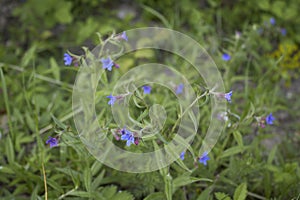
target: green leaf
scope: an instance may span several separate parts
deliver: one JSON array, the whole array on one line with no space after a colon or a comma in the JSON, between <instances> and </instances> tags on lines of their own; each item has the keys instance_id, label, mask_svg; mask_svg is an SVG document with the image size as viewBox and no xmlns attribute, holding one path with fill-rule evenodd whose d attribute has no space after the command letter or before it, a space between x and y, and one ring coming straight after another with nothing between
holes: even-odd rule
<instances>
[{"instance_id":1,"label":"green leaf","mask_svg":"<svg viewBox=\"0 0 300 200\"><path fill-rule=\"evenodd\" d=\"M47 184L60 193L63 193L63 190L61 186L55 181L51 179L47 179Z\"/></svg>"},{"instance_id":2,"label":"green leaf","mask_svg":"<svg viewBox=\"0 0 300 200\"><path fill-rule=\"evenodd\" d=\"M65 24L67 23L71 23L73 19L71 12L72 4L71 2L59 1L59 2L56 7L54 16L58 22Z\"/></svg>"},{"instance_id":3,"label":"green leaf","mask_svg":"<svg viewBox=\"0 0 300 200\"><path fill-rule=\"evenodd\" d=\"M103 179L105 172L105 170L101 171L101 173L93 180L92 185L92 190L95 191L100 185Z\"/></svg>"},{"instance_id":4,"label":"green leaf","mask_svg":"<svg viewBox=\"0 0 300 200\"><path fill-rule=\"evenodd\" d=\"M272 6L272 9L271 9L273 13L275 13L278 17L282 17L283 15L283 10L286 6L286 3L283 1L275 1Z\"/></svg>"},{"instance_id":5,"label":"green leaf","mask_svg":"<svg viewBox=\"0 0 300 200\"><path fill-rule=\"evenodd\" d=\"M219 192L216 192L215 195L216 199L219 200L231 200L231 199L227 194Z\"/></svg>"},{"instance_id":6,"label":"green leaf","mask_svg":"<svg viewBox=\"0 0 300 200\"><path fill-rule=\"evenodd\" d=\"M224 151L220 157L221 158L223 158L231 156L242 152L246 149L248 148L244 146L242 147L238 146L236 147L232 147Z\"/></svg>"},{"instance_id":7,"label":"green leaf","mask_svg":"<svg viewBox=\"0 0 300 200\"><path fill-rule=\"evenodd\" d=\"M143 199L146 200L160 200L165 199L165 197L164 193L160 192L155 192L157 193L153 193L149 195L145 198Z\"/></svg>"},{"instance_id":8,"label":"green leaf","mask_svg":"<svg viewBox=\"0 0 300 200\"><path fill-rule=\"evenodd\" d=\"M59 81L60 81L60 69L56 61L52 56L50 59L50 64L51 70L55 79Z\"/></svg>"},{"instance_id":9,"label":"green leaf","mask_svg":"<svg viewBox=\"0 0 300 200\"><path fill-rule=\"evenodd\" d=\"M102 191L101 194L102 192L102 194L106 199L111 198L113 197L117 190L117 187L115 186L107 186L109 187L105 187Z\"/></svg>"},{"instance_id":10,"label":"green leaf","mask_svg":"<svg viewBox=\"0 0 300 200\"><path fill-rule=\"evenodd\" d=\"M119 192L110 199L112 200L133 200L134 198L129 192L123 191L121 191Z\"/></svg>"},{"instance_id":11,"label":"green leaf","mask_svg":"<svg viewBox=\"0 0 300 200\"><path fill-rule=\"evenodd\" d=\"M34 44L30 47L29 51L28 49L22 58L21 61L21 66L24 67L28 65L30 61L34 59L35 58L35 54L37 49L37 45L35 44Z\"/></svg>"},{"instance_id":12,"label":"green leaf","mask_svg":"<svg viewBox=\"0 0 300 200\"><path fill-rule=\"evenodd\" d=\"M91 190L91 172L90 167L89 169L88 167L84 169L83 177L84 179L84 183L86 190L90 192Z\"/></svg>"},{"instance_id":13,"label":"green leaf","mask_svg":"<svg viewBox=\"0 0 300 200\"><path fill-rule=\"evenodd\" d=\"M238 146L242 147L243 145L243 139L241 133L238 131L234 131L233 134L234 137L236 142L237 142Z\"/></svg>"},{"instance_id":14,"label":"green leaf","mask_svg":"<svg viewBox=\"0 0 300 200\"><path fill-rule=\"evenodd\" d=\"M6 140L8 140L5 143L5 150L7 157L9 163L13 163L15 159L15 155L14 148L10 135L9 137L8 135Z\"/></svg>"},{"instance_id":15,"label":"green leaf","mask_svg":"<svg viewBox=\"0 0 300 200\"><path fill-rule=\"evenodd\" d=\"M91 193L84 191L73 191L68 194L69 195L80 197L84 197L89 198L91 197Z\"/></svg>"},{"instance_id":16,"label":"green leaf","mask_svg":"<svg viewBox=\"0 0 300 200\"><path fill-rule=\"evenodd\" d=\"M144 9L148 12L155 16L159 19L160 19L163 24L168 28L172 28L171 24L170 24L164 16L152 8L145 5L142 5L143 10Z\"/></svg>"},{"instance_id":17,"label":"green leaf","mask_svg":"<svg viewBox=\"0 0 300 200\"><path fill-rule=\"evenodd\" d=\"M61 120L57 119L51 112L51 116L55 123L57 125L61 128L65 130L67 129L67 126L61 122L59 121Z\"/></svg>"},{"instance_id":18,"label":"green leaf","mask_svg":"<svg viewBox=\"0 0 300 200\"><path fill-rule=\"evenodd\" d=\"M209 196L213 189L211 185L210 187L207 188L203 191L201 193L198 197L197 200L206 200L210 199Z\"/></svg>"},{"instance_id":19,"label":"green leaf","mask_svg":"<svg viewBox=\"0 0 300 200\"><path fill-rule=\"evenodd\" d=\"M173 192L179 188L179 187L191 184L192 183L200 181L203 181L214 182L210 179L204 178L190 177L191 173L189 172L188 172L178 177L173 180Z\"/></svg>"},{"instance_id":20,"label":"green leaf","mask_svg":"<svg viewBox=\"0 0 300 200\"><path fill-rule=\"evenodd\" d=\"M258 1L256 1L258 7L263 10L269 10L270 6L269 1L265 0L261 0L263 1L260 0Z\"/></svg>"},{"instance_id":21,"label":"green leaf","mask_svg":"<svg viewBox=\"0 0 300 200\"><path fill-rule=\"evenodd\" d=\"M236 189L234 193L234 200L242 200L246 199L247 193L247 183L243 183L239 185Z\"/></svg>"}]
</instances>

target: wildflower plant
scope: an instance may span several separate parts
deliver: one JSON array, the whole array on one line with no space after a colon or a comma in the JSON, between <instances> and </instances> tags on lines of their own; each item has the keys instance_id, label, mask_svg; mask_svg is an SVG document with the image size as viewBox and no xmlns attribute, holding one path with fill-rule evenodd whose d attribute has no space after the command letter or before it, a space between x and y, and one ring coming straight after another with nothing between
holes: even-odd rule
<instances>
[{"instance_id":1,"label":"wildflower plant","mask_svg":"<svg viewBox=\"0 0 300 200\"><path fill-rule=\"evenodd\" d=\"M197 106L200 100L207 98L216 99L220 96L213 94L223 94L224 101L217 101L213 109L222 110L226 105L226 101L231 101L232 93L219 92L222 88L222 80L217 75L210 78L204 77L213 91L210 93L205 90L195 91L190 84L197 84L203 87L202 83L195 81L201 77L195 73L195 78L189 77L188 81L182 73L174 68L162 65L146 64L132 68L122 76L117 78L119 71L129 66L123 66L122 62L118 60L120 56L132 51L132 47L136 46L137 38L130 37L136 34L149 39L164 33L181 41L178 45L184 45L192 40L169 30L157 28L148 28L111 36L103 41L100 37L100 45L90 52L86 52L81 72L78 76L76 88L73 93L73 107L82 109L85 114L75 115L75 120L78 131L84 133L81 137L90 146L96 146L97 152L92 153L100 156L105 154L111 159L103 162L112 165L115 169L132 172L152 171L161 167L157 160L160 156L164 166L175 161L184 168L188 168L179 158L188 147L196 133L199 119ZM105 139L107 133L99 138L99 134L93 131L100 130L109 130L111 125L97 126L97 118L87 120L87 116L93 116L93 109L87 108L81 103L85 101L84 105L92 105L95 101L100 110L106 109L105 104L110 106L109 112L102 113L101 119L112 118L116 121L118 127L126 127L117 132L111 128L112 142L116 145L124 144L122 153L117 156L113 155L117 152L114 146L108 147L110 143ZM152 43L153 48L170 48L169 50L180 54L193 64L195 68L201 68L200 62L212 63L211 58L203 51L205 58L200 60L190 57L189 52L176 52L173 47L173 40L169 41L170 47L160 45L164 42L162 38ZM204 151L208 153L216 141L216 136L222 132L222 125L223 121L213 120L211 124L219 131L209 129L207 137L213 137L209 144L203 143L202 148L195 151ZM97 90L95 95L85 88L85 94L81 96L80 92L87 85L95 85L100 79L101 89ZM133 156L130 152L135 152L139 149L150 151L150 153ZM155 83L164 87L156 88L154 93L149 83ZM213 64L211 67L199 70L205 72L205 70L218 70ZM196 153L190 148L189 150L194 160L197 160ZM120 68L113 69L113 65L117 60L120 64ZM102 104L104 92L109 94L106 98L106 103ZM120 161L119 156L127 157L126 162ZM144 96L140 95L138 87L142 88ZM166 93L165 99L160 97L159 93ZM190 51L194 51L199 47L195 44ZM180 107L175 106L178 98ZM142 167L147 162L154 163ZM217 120L217 111L213 117ZM111 72L108 78L107 70ZM153 34L151 38L146 35ZM84 127L90 127L87 131ZM136 115L141 112L145 114ZM197 50L201 52L202 48ZM164 154L161 149L164 149Z\"/></svg>"},{"instance_id":2,"label":"wildflower plant","mask_svg":"<svg viewBox=\"0 0 300 200\"><path fill-rule=\"evenodd\" d=\"M6 199L22 198L41 199L168 199L296 199L299 193L300 183L298 146L299 140L298 125L292 117L298 117L298 103L289 101L298 97L280 84L282 76L292 75L291 84L297 74L297 46L289 47L283 58L281 49L284 40L290 40L294 30L279 16L280 9L275 10L276 21L270 21L271 10L264 13L261 24L250 21L243 25L236 23L239 30L231 30L226 26L231 20L222 20L222 38L216 39L213 26L199 29L199 16L205 16L194 7L190 17L182 15L182 19L189 18L195 22L186 24L192 29L193 40L183 33L162 28L146 28L112 33L101 23L100 33L94 49L83 47L83 55L76 55L66 50L66 43L58 42L62 51L56 52L59 60L54 60L54 56L44 58L54 50L43 52L47 42L33 44L20 60L21 67L0 63L0 91L2 98L0 137L0 176L1 183L0 196ZM67 34L72 30L75 36L82 35L78 42L86 40L99 22L88 17L79 29L75 20L72 26L64 25ZM66 10L77 12L76 2L64 1L59 4L54 0L51 4L61 13L67 14ZM158 16L168 27L169 14ZM202 43L207 39L219 41L213 45ZM119 25L128 24L118 20L114 28L120 29ZM146 6L142 8L154 14L158 13ZM44 40L49 32L45 30L40 37ZM265 3L254 4L264 10ZM86 4L87 8L95 6L95 2ZM178 27L181 23L172 18ZM273 8L273 2L269 2L268 7ZM16 54L21 54L17 48ZM4 50L0 55L6 55Z\"/></svg>"}]
</instances>

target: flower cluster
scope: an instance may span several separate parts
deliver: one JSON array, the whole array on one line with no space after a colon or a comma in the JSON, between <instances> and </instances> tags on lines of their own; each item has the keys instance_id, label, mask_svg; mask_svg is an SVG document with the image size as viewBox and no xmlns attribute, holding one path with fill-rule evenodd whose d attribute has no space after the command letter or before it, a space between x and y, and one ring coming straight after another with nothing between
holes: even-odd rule
<instances>
[{"instance_id":1,"label":"flower cluster","mask_svg":"<svg viewBox=\"0 0 300 200\"><path fill-rule=\"evenodd\" d=\"M102 68L105 69L109 70L107 71L112 71L112 67L115 66L116 68L120 68L120 66L116 63L109 57L107 58L103 58L100 60L102 64Z\"/></svg>"},{"instance_id":2,"label":"flower cluster","mask_svg":"<svg viewBox=\"0 0 300 200\"><path fill-rule=\"evenodd\" d=\"M113 133L116 139L116 140L120 140L120 139L124 141L126 141L126 146L130 146L132 144L138 145L139 143L139 137L136 136L137 134L128 130L124 127L123 129L120 129Z\"/></svg>"},{"instance_id":3,"label":"flower cluster","mask_svg":"<svg viewBox=\"0 0 300 200\"><path fill-rule=\"evenodd\" d=\"M107 58L104 58L100 59L100 60L102 64L103 69L108 69L106 70L111 71L113 66L115 66L117 68L121 67L116 63L112 61L110 57ZM66 53L64 53L64 63L66 66L70 66L75 59L76 61L76 58L71 56L70 54ZM119 40L123 40L128 41L128 38L126 33L125 31L120 34L114 37L115 39ZM79 63L74 63L77 64Z\"/></svg>"},{"instance_id":4,"label":"flower cluster","mask_svg":"<svg viewBox=\"0 0 300 200\"><path fill-rule=\"evenodd\" d=\"M272 16L269 20L269 22L264 22L264 26L257 29L257 33L260 35L262 35L264 32L264 30L269 30L267 29L272 28L272 31L273 33L275 28L275 31L279 32L282 36L286 36L287 32L287 30L285 28L281 27L277 27L276 24L276 19L273 17Z\"/></svg>"},{"instance_id":5,"label":"flower cluster","mask_svg":"<svg viewBox=\"0 0 300 200\"><path fill-rule=\"evenodd\" d=\"M268 125L273 125L273 123L275 120L275 119L272 113L271 113L265 117L256 117L256 119L258 123L259 126L263 128L265 128L266 123Z\"/></svg>"},{"instance_id":6,"label":"flower cluster","mask_svg":"<svg viewBox=\"0 0 300 200\"><path fill-rule=\"evenodd\" d=\"M207 161L210 160L209 155L208 157L208 152L205 151L198 159L198 162L201 163L206 166L207 165ZM182 152L180 155L180 159L183 160L184 160L185 156L184 158L185 154L185 152Z\"/></svg>"}]
</instances>

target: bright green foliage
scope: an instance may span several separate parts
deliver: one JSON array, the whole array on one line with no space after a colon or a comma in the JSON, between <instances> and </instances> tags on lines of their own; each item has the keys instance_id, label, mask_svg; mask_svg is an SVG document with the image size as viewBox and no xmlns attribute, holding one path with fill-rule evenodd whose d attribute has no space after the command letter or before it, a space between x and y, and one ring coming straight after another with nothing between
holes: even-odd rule
<instances>
[{"instance_id":1,"label":"bright green foliage","mask_svg":"<svg viewBox=\"0 0 300 200\"><path fill-rule=\"evenodd\" d=\"M218 0L196 1L185 0L177 1L136 0L128 4L104 0L100 1L94 0L46 0L4 1L0 2L2 11L0 49L0 199L78 199L123 200L140 199L151 200L172 199L176 200L189 199L201 200L211 199L224 200L263 199L298 199L300 192L300 176L299 147L300 143L299 63L300 20L298 12L300 7L298 0L278 1L264 0L244 1L222 1ZM186 151L185 158L157 171L143 174L133 174L117 171L104 165L92 156L80 140L72 119L72 89L78 68L73 65L69 67L63 65L63 54L69 50L72 56L82 55L100 42L96 32L101 34L103 39L113 33L132 28L157 25L174 29L191 36L205 48L215 61L222 75L226 89L233 90L232 103L228 105L227 117L225 130L210 153L207 166L200 164L197 159L201 141L208 128L210 120L210 99L209 95L199 100L198 105L201 111L200 125L194 142ZM194 75L187 62L178 57L173 57L164 52L156 52L152 50L142 50L126 56L117 61L122 66L118 71L110 74L107 79L114 81L137 64L145 62L158 62L165 55L167 64L181 66L179 70L189 79ZM176 121L178 105L169 101L173 94L163 89L155 88L151 91L157 102L164 104L169 115L160 139L161 144L167 143L172 137L172 129ZM150 96L145 103L137 95L129 102L134 108L129 112L136 121L149 121L147 106L151 105ZM122 146L120 142L114 140L110 130L117 128L108 107L99 111L99 124L108 129L108 135L116 145ZM264 116L272 111L276 119L274 125L261 128L258 124L257 117ZM103 88L96 93L100 104L107 104L107 100L100 97L110 94L112 88L105 88L106 80L98 85ZM200 78L192 82L193 89L200 95L207 91L201 87L204 81ZM45 143L49 136L58 138L59 146L50 149ZM131 151L135 152L158 149L158 145L153 147L132 145ZM220 58L224 52L230 54L231 58L227 63ZM271 27L268 23L271 17L276 18L276 25ZM284 37L279 33L282 27L286 28L288 34ZM234 31L240 31L242 35L236 35ZM79 60L83 57L75 57Z\"/></svg>"}]
</instances>

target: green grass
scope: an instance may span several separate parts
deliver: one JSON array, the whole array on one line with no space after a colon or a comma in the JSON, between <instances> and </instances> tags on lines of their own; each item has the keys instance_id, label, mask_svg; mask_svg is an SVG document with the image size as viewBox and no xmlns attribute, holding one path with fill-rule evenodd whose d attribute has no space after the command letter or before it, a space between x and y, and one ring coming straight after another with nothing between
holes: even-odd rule
<instances>
[{"instance_id":1,"label":"green grass","mask_svg":"<svg viewBox=\"0 0 300 200\"><path fill-rule=\"evenodd\" d=\"M236 12L230 12L231 3L218 4L214 1L206 1L201 7L190 1L175 2L135 1L123 20L112 14L120 12L118 4L101 1L81 1L62 1L61 5L48 1L49 7L44 7L34 1L12 4L14 12L5 16L10 23L5 24L3 33L6 37L0 38L0 199L7 199L129 199L169 199L179 200L186 199L232 199L236 200L251 199L300 199L300 159L299 147L300 143L299 108L299 67L295 63L295 56L299 52L298 19L288 16L281 15L281 8L266 0L254 7L250 5L242 6L240 2L232 9ZM222 134L209 155L210 159L206 167L197 161L202 143L210 121L212 92L208 91L202 79L198 78L183 59L168 53L143 51L126 55L119 60L121 68L105 73L96 89L96 108L99 125L105 130L109 139L118 147L133 152L149 152L159 149L173 139L178 127L180 108L172 92L154 83L151 95L143 95L140 88L130 100L130 113L136 124L144 127L150 124L151 120L148 115L150 106L156 103L164 105L168 116L160 135L143 140L136 146L125 147L125 141L116 141L112 133L119 126L113 119L106 96L110 94L114 85L122 75L139 64L158 62L174 66L180 66L179 71L187 77L196 95L201 97L195 105L200 109L201 117L197 119L199 126L192 144L188 148L183 161L178 159L170 165L153 172L143 173L129 173L116 170L98 161L81 141L74 123L72 105L72 97L73 87L79 68L75 66L63 66L63 53L68 50L78 56L84 55L89 50L79 48L86 45L91 49L100 42L95 32L99 32L104 40L113 33L133 28L153 25L153 24L174 29L192 37L203 46L215 61L221 73L226 91L233 90L232 103L227 103L227 121ZM276 119L273 125L267 125L264 129L258 126L257 117L264 117L272 112ZM295 49L295 54L281 52L282 56L269 56L285 44L292 44ZM50 148L45 143L49 136L59 138L59 147ZM265 24L273 15L276 19L276 26ZM220 58L226 52L232 56L227 63ZM281 36L279 29L284 26L288 31L288 36ZM289 1L295 8L299 8L298 1ZM250 21L251 12L257 14L254 20ZM137 7L142 10L141 16L135 13ZM249 20L243 21L240 15L247 15ZM236 30L242 31L239 38L234 34ZM53 11L55 17L51 18L46 14ZM288 68L289 60L293 61L293 67ZM287 6L292 15L293 6ZM258 33L259 28L263 28L263 34ZM14 26L12 22L16 22L19 26ZM100 5L103 12L98 11Z\"/></svg>"}]
</instances>

